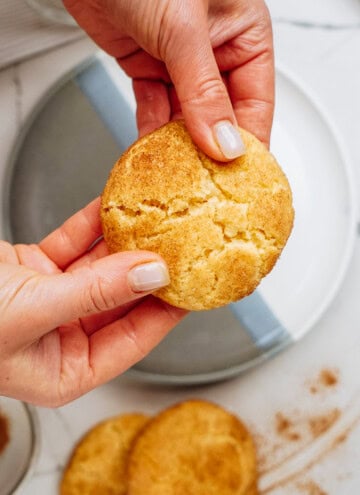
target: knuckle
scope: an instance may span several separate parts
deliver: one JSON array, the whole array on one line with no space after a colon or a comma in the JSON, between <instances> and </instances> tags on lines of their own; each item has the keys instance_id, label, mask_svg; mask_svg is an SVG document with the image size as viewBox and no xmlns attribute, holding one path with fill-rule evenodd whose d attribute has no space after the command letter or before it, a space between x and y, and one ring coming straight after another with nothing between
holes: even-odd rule
<instances>
[{"instance_id":1,"label":"knuckle","mask_svg":"<svg viewBox=\"0 0 360 495\"><path fill-rule=\"evenodd\" d=\"M223 82L219 79L215 77L210 77L199 81L194 89L193 93L187 98L183 99L182 103L193 104L200 104L204 102L209 100L222 102L224 98L228 98L226 89Z\"/></svg>"},{"instance_id":2,"label":"knuckle","mask_svg":"<svg viewBox=\"0 0 360 495\"><path fill-rule=\"evenodd\" d=\"M81 268L81 274L77 275L82 278L87 278L88 282L84 284L82 293L80 297L80 310L83 316L101 312L114 308L117 304L116 295L111 283L106 279L100 276L93 270L91 266Z\"/></svg>"},{"instance_id":3,"label":"knuckle","mask_svg":"<svg viewBox=\"0 0 360 495\"><path fill-rule=\"evenodd\" d=\"M174 4L177 2L164 2L167 4L163 11L159 21L159 31L157 51L161 59L165 60L177 53L178 47L185 42L184 41L198 32L198 28L197 19L191 15L192 9L185 6L180 9L174 9Z\"/></svg>"},{"instance_id":4,"label":"knuckle","mask_svg":"<svg viewBox=\"0 0 360 495\"><path fill-rule=\"evenodd\" d=\"M116 301L115 297L111 288L107 282L101 278L96 278L94 282L90 286L88 295L89 299L90 305L93 311L98 312L105 311L112 308L116 306Z\"/></svg>"}]
</instances>

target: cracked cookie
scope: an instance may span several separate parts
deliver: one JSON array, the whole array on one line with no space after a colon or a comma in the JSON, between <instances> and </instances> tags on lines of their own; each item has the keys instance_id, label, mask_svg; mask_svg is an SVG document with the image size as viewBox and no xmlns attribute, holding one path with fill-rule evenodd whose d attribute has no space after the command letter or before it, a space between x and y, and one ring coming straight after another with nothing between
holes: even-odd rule
<instances>
[{"instance_id":1,"label":"cracked cookie","mask_svg":"<svg viewBox=\"0 0 360 495\"><path fill-rule=\"evenodd\" d=\"M157 291L155 295L172 305L191 310L210 309L226 305L252 293L263 277L270 272L282 251L291 232L294 216L291 191L286 177L273 156L262 143L247 131L239 129L246 147L246 154L226 164L210 159L194 144L182 121L169 123L135 142L120 158L112 170L102 195L101 214L104 237L110 252L141 249L159 253L168 264L171 282L168 286Z\"/></svg>"},{"instance_id":2,"label":"cracked cookie","mask_svg":"<svg viewBox=\"0 0 360 495\"><path fill-rule=\"evenodd\" d=\"M132 445L128 459L128 488L127 495L174 495L181 494L204 495L256 495L257 491L256 453L251 436L240 420L218 405L202 400L188 400L166 409L149 421Z\"/></svg>"}]
</instances>

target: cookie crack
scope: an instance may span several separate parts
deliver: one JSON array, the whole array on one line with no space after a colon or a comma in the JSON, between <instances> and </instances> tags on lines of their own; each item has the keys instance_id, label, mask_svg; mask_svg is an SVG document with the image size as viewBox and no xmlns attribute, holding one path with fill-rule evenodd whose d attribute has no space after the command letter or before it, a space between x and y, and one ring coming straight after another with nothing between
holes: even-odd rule
<instances>
[{"instance_id":1,"label":"cookie crack","mask_svg":"<svg viewBox=\"0 0 360 495\"><path fill-rule=\"evenodd\" d=\"M266 243L268 248L269 245L279 249L279 245L275 236L268 236L263 229L253 229L250 231L250 235L243 231L231 237L226 234L224 224L213 219L214 224L219 226L223 233L224 242L227 244L234 241L243 241L251 244L257 249L259 256L263 259L263 253ZM217 190L223 197L226 200L234 202L232 195L221 186L216 179L216 173L207 165L206 158L200 150L197 150L198 158L205 170L207 171L209 179ZM274 189L283 189L282 185L277 182L270 187L266 185L262 185L262 189L270 190L274 193ZM264 238L262 243L258 242L256 238L259 234ZM243 204L249 206L249 203L241 203L237 202L237 204Z\"/></svg>"},{"instance_id":2,"label":"cookie crack","mask_svg":"<svg viewBox=\"0 0 360 495\"><path fill-rule=\"evenodd\" d=\"M197 150L197 156L205 170L208 172L208 177L211 181L214 186L218 191L219 193L223 195L225 199L233 200L232 195L225 189L220 185L216 179L216 173L208 166L206 156L199 150ZM257 185L258 189L266 190L272 192L270 193L275 194L279 191L286 190L285 186L278 181L274 181L271 185L264 183L258 183ZM226 167L226 163L222 166Z\"/></svg>"},{"instance_id":3,"label":"cookie crack","mask_svg":"<svg viewBox=\"0 0 360 495\"><path fill-rule=\"evenodd\" d=\"M232 200L233 202L233 199L230 193L229 193L224 189L218 183L215 178L215 174L211 168L207 166L207 165L205 157L200 150L197 149L197 156L203 167L207 172L209 180L211 181L214 186L224 199ZM225 168L226 164L224 164Z\"/></svg>"},{"instance_id":4,"label":"cookie crack","mask_svg":"<svg viewBox=\"0 0 360 495\"><path fill-rule=\"evenodd\" d=\"M226 227L223 223L213 220L215 225L220 229L223 239L223 247L220 249L215 249L208 253L208 256L214 252L220 254L232 244L235 244L240 242L244 243L247 247L251 247L255 250L257 255L262 262L265 260L267 250L271 247L279 250L279 247L276 238L271 236L267 236L263 229L253 229L249 232L243 231L238 232L235 236L230 236L226 234ZM260 241L259 237L263 238Z\"/></svg>"},{"instance_id":5,"label":"cookie crack","mask_svg":"<svg viewBox=\"0 0 360 495\"><path fill-rule=\"evenodd\" d=\"M203 205L208 204L208 200L212 197L208 196L203 199L192 198L186 201L186 206L180 208L176 211L176 201L185 201L180 197L174 197L170 204L165 204L155 200L144 200L138 204L138 208L132 208L127 206L115 204L104 207L104 211L108 212L113 209L119 210L129 217L137 217L143 214L148 214L152 210L156 210L165 213L165 219L172 219L175 217L180 217L188 215L193 210L198 208Z\"/></svg>"}]
</instances>

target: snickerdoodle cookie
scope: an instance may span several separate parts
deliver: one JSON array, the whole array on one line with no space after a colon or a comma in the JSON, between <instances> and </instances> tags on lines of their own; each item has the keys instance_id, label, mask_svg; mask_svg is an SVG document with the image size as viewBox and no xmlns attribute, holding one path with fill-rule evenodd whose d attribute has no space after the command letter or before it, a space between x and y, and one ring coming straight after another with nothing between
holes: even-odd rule
<instances>
[{"instance_id":1,"label":"snickerdoodle cookie","mask_svg":"<svg viewBox=\"0 0 360 495\"><path fill-rule=\"evenodd\" d=\"M252 495L257 494L256 483L257 479L255 450L251 436L238 418L219 406L203 400L190 400L171 407L163 411L147 423L139 436L135 440L129 454L127 474L128 478L128 495Z\"/></svg>"},{"instance_id":2,"label":"snickerdoodle cookie","mask_svg":"<svg viewBox=\"0 0 360 495\"><path fill-rule=\"evenodd\" d=\"M60 495L127 495L127 484L125 470L127 458L131 443L135 437L148 421L147 417L141 414L127 414L106 420L92 428L83 438L76 447L62 477L60 488Z\"/></svg>"},{"instance_id":3,"label":"snickerdoodle cookie","mask_svg":"<svg viewBox=\"0 0 360 495\"><path fill-rule=\"evenodd\" d=\"M168 264L171 282L168 286L159 290L155 295L173 305L190 310L204 310L222 306L248 295L255 289L261 280L273 267L286 243L292 228L294 216L291 191L286 177L273 156L262 143L247 131L239 129L246 147L246 154L226 164L214 161L201 152L193 142L182 121L176 121L166 125L140 139L125 152L114 166L102 195L101 216L105 240L111 252L140 249L158 252Z\"/></svg>"}]
</instances>

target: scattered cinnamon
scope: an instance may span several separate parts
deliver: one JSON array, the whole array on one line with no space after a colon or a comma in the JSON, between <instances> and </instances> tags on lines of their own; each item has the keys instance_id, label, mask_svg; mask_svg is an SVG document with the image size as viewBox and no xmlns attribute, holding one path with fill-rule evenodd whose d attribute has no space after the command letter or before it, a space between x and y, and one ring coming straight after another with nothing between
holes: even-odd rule
<instances>
[{"instance_id":1,"label":"scattered cinnamon","mask_svg":"<svg viewBox=\"0 0 360 495\"><path fill-rule=\"evenodd\" d=\"M348 431L341 434L336 438L334 443L333 446L334 447L338 446L339 444L343 443L347 440L349 433L349 431Z\"/></svg>"},{"instance_id":2,"label":"scattered cinnamon","mask_svg":"<svg viewBox=\"0 0 360 495\"><path fill-rule=\"evenodd\" d=\"M287 440L292 441L296 441L300 440L301 436L298 432L294 431L294 425L292 421L282 413L278 412L275 417L276 425L276 430L277 434Z\"/></svg>"},{"instance_id":3,"label":"scattered cinnamon","mask_svg":"<svg viewBox=\"0 0 360 495\"><path fill-rule=\"evenodd\" d=\"M336 421L340 417L341 412L338 408L334 408L334 409L325 414L319 416L315 416L309 419L308 424L313 438L316 438L327 431Z\"/></svg>"},{"instance_id":4,"label":"scattered cinnamon","mask_svg":"<svg viewBox=\"0 0 360 495\"><path fill-rule=\"evenodd\" d=\"M308 482L298 484L298 488L308 495L327 495L325 491L316 483L312 481L308 481Z\"/></svg>"},{"instance_id":5,"label":"scattered cinnamon","mask_svg":"<svg viewBox=\"0 0 360 495\"><path fill-rule=\"evenodd\" d=\"M320 372L315 382L311 383L309 389L311 394L315 394L321 391L329 388L333 388L337 386L339 382L339 372L337 369L323 368Z\"/></svg>"},{"instance_id":6,"label":"scattered cinnamon","mask_svg":"<svg viewBox=\"0 0 360 495\"><path fill-rule=\"evenodd\" d=\"M340 381L340 372L337 368L323 367L311 380L307 380L304 384L311 394L319 394L319 397L313 397L314 409L308 406L308 411L290 410L285 413L278 411L273 418L274 431L272 435L259 440L260 473L264 475L284 464L295 455L299 455L303 449L305 455L308 446L319 437L327 434L343 413L339 408L335 407L323 411L319 410L319 401L323 398L320 394L328 394L336 391ZM319 462L323 457L346 441L357 421L353 423L347 429L338 434L326 449L308 463L288 477L280 480L263 490L263 494L270 494L275 488L286 487L293 488L307 495L327 495L323 488L313 481L308 479L310 469ZM344 478L352 476L347 472Z\"/></svg>"},{"instance_id":7,"label":"scattered cinnamon","mask_svg":"<svg viewBox=\"0 0 360 495\"><path fill-rule=\"evenodd\" d=\"M333 387L337 385L339 380L338 372L337 370L327 369L323 369L320 374L320 381L324 386L329 387Z\"/></svg>"},{"instance_id":8,"label":"scattered cinnamon","mask_svg":"<svg viewBox=\"0 0 360 495\"><path fill-rule=\"evenodd\" d=\"M2 453L9 441L9 434L8 421L6 417L0 413L0 454Z\"/></svg>"}]
</instances>

